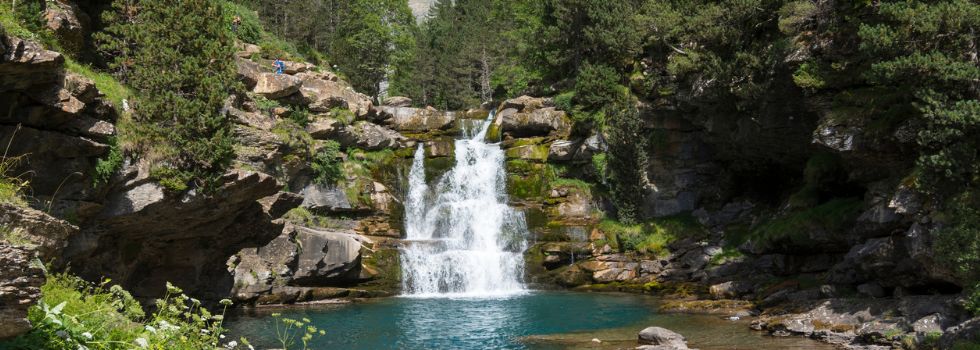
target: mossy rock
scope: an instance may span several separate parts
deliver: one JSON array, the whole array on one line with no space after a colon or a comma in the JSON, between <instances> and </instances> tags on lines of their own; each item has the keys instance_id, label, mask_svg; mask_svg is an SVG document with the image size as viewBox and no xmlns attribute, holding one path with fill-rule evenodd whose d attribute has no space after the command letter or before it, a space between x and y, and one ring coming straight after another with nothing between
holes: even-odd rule
<instances>
[{"instance_id":1,"label":"mossy rock","mask_svg":"<svg viewBox=\"0 0 980 350\"><path fill-rule=\"evenodd\" d=\"M508 159L520 159L538 162L546 162L549 154L549 147L546 145L538 145L534 144L532 145L524 145L510 148L505 151L505 154Z\"/></svg>"}]
</instances>

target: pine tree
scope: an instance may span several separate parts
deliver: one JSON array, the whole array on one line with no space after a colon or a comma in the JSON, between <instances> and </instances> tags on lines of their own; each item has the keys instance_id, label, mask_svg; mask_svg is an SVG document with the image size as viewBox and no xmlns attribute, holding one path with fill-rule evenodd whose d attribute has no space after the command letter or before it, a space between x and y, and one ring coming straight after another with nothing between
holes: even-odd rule
<instances>
[{"instance_id":1,"label":"pine tree","mask_svg":"<svg viewBox=\"0 0 980 350\"><path fill-rule=\"evenodd\" d=\"M222 112L224 101L237 87L233 45L225 22L214 20L222 18L222 5L217 0L115 0L112 11L105 16L107 27L99 40L103 52L114 54L112 66L139 95L132 104L135 110L123 141L129 150L139 154L154 164L152 175L168 188L181 191L192 186L209 190L214 188L233 156L230 122Z\"/></svg>"},{"instance_id":2,"label":"pine tree","mask_svg":"<svg viewBox=\"0 0 980 350\"><path fill-rule=\"evenodd\" d=\"M608 169L613 200L617 210L617 218L624 224L633 224L640 220L642 215L641 210L645 188L645 174L647 167L647 138L643 134L643 123L632 97L621 94L619 99L608 106L609 121L607 127L607 139L609 148Z\"/></svg>"}]
</instances>

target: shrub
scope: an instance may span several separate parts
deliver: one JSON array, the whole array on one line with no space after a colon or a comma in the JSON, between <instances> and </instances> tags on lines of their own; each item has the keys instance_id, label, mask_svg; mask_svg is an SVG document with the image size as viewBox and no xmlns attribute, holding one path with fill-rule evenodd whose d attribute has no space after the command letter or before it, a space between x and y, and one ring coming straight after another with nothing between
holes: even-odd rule
<instances>
[{"instance_id":1,"label":"shrub","mask_svg":"<svg viewBox=\"0 0 980 350\"><path fill-rule=\"evenodd\" d=\"M574 101L579 105L589 110L597 110L602 108L607 105L610 101L616 101L624 88L619 83L620 77L614 68L601 64L585 64L580 70L576 81L574 95Z\"/></svg>"},{"instance_id":2,"label":"shrub","mask_svg":"<svg viewBox=\"0 0 980 350\"><path fill-rule=\"evenodd\" d=\"M706 234L705 229L690 216L672 216L631 225L612 220L604 220L598 225L599 230L605 233L609 238L617 240L620 251L632 251L659 256L663 256L669 253L667 245L678 239L688 237L700 237Z\"/></svg>"},{"instance_id":3,"label":"shrub","mask_svg":"<svg viewBox=\"0 0 980 350\"><path fill-rule=\"evenodd\" d=\"M967 303L966 308L974 314L980 315L980 211L977 196L971 192L967 192L948 203L949 210L943 216L943 226L935 232L936 242L934 249L939 259L952 269L957 275L966 289Z\"/></svg>"},{"instance_id":4,"label":"shrub","mask_svg":"<svg viewBox=\"0 0 980 350\"><path fill-rule=\"evenodd\" d=\"M96 285L67 274L49 275L41 289L42 297L40 302L29 309L29 319L35 327L29 332L4 344L0 343L0 348L21 349L140 349L213 349L221 345L223 314L213 315L197 300L183 295L179 288L167 284L167 296L156 302L157 312L147 316L137 301L126 291L118 285L108 286L110 279ZM231 304L229 300L223 300L221 304L224 308Z\"/></svg>"},{"instance_id":5,"label":"shrub","mask_svg":"<svg viewBox=\"0 0 980 350\"><path fill-rule=\"evenodd\" d=\"M107 184L111 177L123 164L123 157L122 152L115 137L112 137L108 142L110 146L109 153L103 158L98 159L95 168L95 173L93 186L97 186L101 184Z\"/></svg>"},{"instance_id":6,"label":"shrub","mask_svg":"<svg viewBox=\"0 0 980 350\"><path fill-rule=\"evenodd\" d=\"M134 151L152 163L151 175L163 185L173 190L182 191L193 185L208 193L218 188L221 176L233 158L231 123L221 111L228 95L241 87L235 75L234 47L225 23L217 19L224 18L223 8L217 0L143 1L117 0L112 3L112 9L104 12L105 31L94 34L101 53L112 60L110 66L122 80L139 92L128 137Z\"/></svg>"},{"instance_id":7,"label":"shrub","mask_svg":"<svg viewBox=\"0 0 980 350\"><path fill-rule=\"evenodd\" d=\"M310 165L315 174L314 181L319 184L327 184L335 182L341 178L342 173L341 162L339 159L341 154L340 150L340 146L338 142L332 140L328 140L317 150Z\"/></svg>"}]
</instances>

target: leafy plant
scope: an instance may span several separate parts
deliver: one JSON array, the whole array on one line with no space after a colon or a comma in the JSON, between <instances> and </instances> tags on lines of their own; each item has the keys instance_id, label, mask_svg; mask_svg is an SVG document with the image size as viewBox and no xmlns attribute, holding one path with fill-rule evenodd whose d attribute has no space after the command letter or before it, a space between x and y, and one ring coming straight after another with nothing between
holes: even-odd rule
<instances>
[{"instance_id":1,"label":"leafy plant","mask_svg":"<svg viewBox=\"0 0 980 350\"><path fill-rule=\"evenodd\" d=\"M311 325L311 320L307 318L296 320L283 317L278 313L273 313L272 316L275 320L275 324L277 339L281 345L283 350L288 350L299 342L302 346L301 349L305 350L309 349L309 343L314 337L325 335L325 331L319 329L315 326Z\"/></svg>"},{"instance_id":2,"label":"leafy plant","mask_svg":"<svg viewBox=\"0 0 980 350\"><path fill-rule=\"evenodd\" d=\"M29 309L29 319L35 326L33 330L6 343L0 343L0 347L15 349L62 349L66 350L89 349L175 349L182 350L213 349L219 347L224 336L222 325L224 310L215 316L202 306L200 301L184 295L180 289L168 283L166 297L156 301L157 311L149 316L145 314L140 304L126 291L118 285L108 286L111 281L107 279L96 285L67 274L47 275L47 280L41 288L42 297L39 303ZM231 304L227 299L220 303L224 309ZM227 348L235 348L227 344L222 344Z\"/></svg>"},{"instance_id":3,"label":"leafy plant","mask_svg":"<svg viewBox=\"0 0 980 350\"><path fill-rule=\"evenodd\" d=\"M342 174L341 162L339 159L341 154L340 149L340 144L332 140L326 140L316 152L310 164L315 174L314 182L321 184L327 184L332 183L341 178Z\"/></svg>"}]
</instances>

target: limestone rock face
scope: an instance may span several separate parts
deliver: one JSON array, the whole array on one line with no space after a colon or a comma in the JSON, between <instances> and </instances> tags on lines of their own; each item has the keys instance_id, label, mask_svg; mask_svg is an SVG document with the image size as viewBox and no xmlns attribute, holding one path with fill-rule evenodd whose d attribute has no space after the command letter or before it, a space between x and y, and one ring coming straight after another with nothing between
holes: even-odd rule
<instances>
[{"instance_id":1,"label":"limestone rock face","mask_svg":"<svg viewBox=\"0 0 980 350\"><path fill-rule=\"evenodd\" d=\"M432 110L407 107L387 106L377 107L378 113L378 119L395 130L402 132L426 132L450 129L454 126L455 118L455 114L451 112L445 112Z\"/></svg>"},{"instance_id":2,"label":"limestone rock face","mask_svg":"<svg viewBox=\"0 0 980 350\"><path fill-rule=\"evenodd\" d=\"M280 99L291 95L299 91L302 81L294 76L283 74L279 75L272 73L260 73L257 77L253 92L270 99Z\"/></svg>"},{"instance_id":3,"label":"limestone rock face","mask_svg":"<svg viewBox=\"0 0 980 350\"><path fill-rule=\"evenodd\" d=\"M106 276L131 289L134 296L148 298L159 297L165 282L169 281L204 299L219 299L229 294L233 281L223 267L227 258L246 246L266 243L281 233L282 225L272 222L289 208L299 204L298 197L277 194L280 185L273 177L261 173L237 171L225 174L222 180L224 184L211 195L198 194L193 191L177 196L165 192L158 184L145 180L137 180L109 195L104 209L91 227L72 239L65 255L74 262L73 266L81 276L94 279Z\"/></svg>"},{"instance_id":4,"label":"limestone rock face","mask_svg":"<svg viewBox=\"0 0 980 350\"><path fill-rule=\"evenodd\" d=\"M10 234L23 241L23 245L34 250L43 261L60 261L61 252L67 244L69 238L75 235L79 229L66 221L55 218L43 212L34 209L15 206L8 204L0 204L0 226L10 231Z\"/></svg>"},{"instance_id":5,"label":"limestone rock face","mask_svg":"<svg viewBox=\"0 0 980 350\"><path fill-rule=\"evenodd\" d=\"M45 280L43 270L31 262L34 258L33 250L23 247L16 247L4 241L0 241L0 340L12 338L29 331L32 326L27 317L29 307L35 304L40 298L40 288Z\"/></svg>"},{"instance_id":6,"label":"limestone rock face","mask_svg":"<svg viewBox=\"0 0 980 350\"><path fill-rule=\"evenodd\" d=\"M43 49L40 44L14 37L0 37L0 92L18 89L26 89L33 86L40 86L59 81L64 63L64 57L59 53Z\"/></svg>"}]
</instances>

